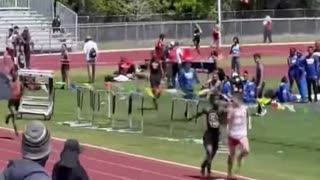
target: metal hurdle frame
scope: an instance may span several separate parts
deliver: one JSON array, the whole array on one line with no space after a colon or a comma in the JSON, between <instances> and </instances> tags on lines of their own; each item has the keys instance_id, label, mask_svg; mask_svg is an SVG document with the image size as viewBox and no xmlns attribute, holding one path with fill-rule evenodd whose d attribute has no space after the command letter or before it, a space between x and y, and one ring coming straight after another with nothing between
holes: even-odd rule
<instances>
[{"instance_id":1,"label":"metal hurdle frame","mask_svg":"<svg viewBox=\"0 0 320 180\"><path fill-rule=\"evenodd\" d=\"M185 107L185 111L183 111L187 113L185 117L187 121L188 118L190 118L189 107L191 103L195 103L196 105L196 112L199 112L200 102L200 100L195 100L180 98L174 98L172 99L171 110L170 125L170 129L169 131L171 135L173 132L173 126L174 116L175 108L175 104L177 101L181 101L186 103ZM195 122L196 125L198 120L198 119L196 117Z\"/></svg>"},{"instance_id":2,"label":"metal hurdle frame","mask_svg":"<svg viewBox=\"0 0 320 180\"><path fill-rule=\"evenodd\" d=\"M89 109L90 112L88 113L92 113L93 113L92 100L93 92L94 91L87 88L82 87L78 87L76 90L76 102L77 106L76 109L77 119L74 121L67 121L60 124L65 125L72 127L91 127L93 123L92 121L92 114L91 115L90 119L86 119L82 116L81 112L83 108L84 96L85 92L89 94L90 103L89 101L90 106Z\"/></svg>"},{"instance_id":3,"label":"metal hurdle frame","mask_svg":"<svg viewBox=\"0 0 320 180\"><path fill-rule=\"evenodd\" d=\"M97 123L95 122L97 113L101 111L101 106L103 101L101 97L102 94L104 94L104 102L107 103L107 111L105 115L106 115L106 120L111 120L112 118L111 109L111 92L106 90L93 90L91 91L90 100L90 106L92 110L92 125L94 128L98 128L103 125L107 125L111 123L107 123L103 124L101 123Z\"/></svg>"},{"instance_id":4,"label":"metal hurdle frame","mask_svg":"<svg viewBox=\"0 0 320 180\"><path fill-rule=\"evenodd\" d=\"M112 112L111 125L111 129L108 130L111 131L120 132L133 133L143 133L144 125L144 102L145 100L143 95L139 95L134 93L121 92L117 92L112 94ZM115 129L115 117L117 105L117 97L119 97L120 96L126 96L126 97L128 100L128 107L127 111L128 115L128 127L130 128L124 129ZM132 130L133 126L133 120L132 116L133 106L133 97L135 96L140 97L141 101L140 106L140 131L136 131Z\"/></svg>"},{"instance_id":5,"label":"metal hurdle frame","mask_svg":"<svg viewBox=\"0 0 320 180\"><path fill-rule=\"evenodd\" d=\"M200 102L200 100L195 100L180 98L174 98L172 99L171 110L171 119L169 120L173 121L174 120L175 104L178 101L186 102L185 111L186 113L187 111L186 118L186 119L190 118L189 109L189 107L191 103L195 103L196 105L196 112L200 111L199 110Z\"/></svg>"}]
</instances>

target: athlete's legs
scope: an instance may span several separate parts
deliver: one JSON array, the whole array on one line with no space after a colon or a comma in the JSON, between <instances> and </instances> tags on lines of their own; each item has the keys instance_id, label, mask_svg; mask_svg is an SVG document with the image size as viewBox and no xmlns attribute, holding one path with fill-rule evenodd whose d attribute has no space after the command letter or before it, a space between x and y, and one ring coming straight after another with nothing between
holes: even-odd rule
<instances>
[{"instance_id":1,"label":"athlete's legs","mask_svg":"<svg viewBox=\"0 0 320 180\"><path fill-rule=\"evenodd\" d=\"M238 141L234 139L229 137L228 143L229 149L228 164L228 176L232 176L233 165L234 163L236 151L236 148L239 142Z\"/></svg>"},{"instance_id":2,"label":"athlete's legs","mask_svg":"<svg viewBox=\"0 0 320 180\"><path fill-rule=\"evenodd\" d=\"M249 142L247 137L245 137L239 140L240 144L241 152L237 158L237 160L239 171L240 169L241 168L244 157L248 156L250 150L249 147Z\"/></svg>"}]
</instances>

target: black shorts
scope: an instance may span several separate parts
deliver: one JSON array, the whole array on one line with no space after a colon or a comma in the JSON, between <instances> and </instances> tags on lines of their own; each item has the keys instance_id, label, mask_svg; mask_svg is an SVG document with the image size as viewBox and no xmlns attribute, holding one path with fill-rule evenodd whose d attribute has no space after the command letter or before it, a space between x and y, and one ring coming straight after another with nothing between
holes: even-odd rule
<instances>
[{"instance_id":1,"label":"black shorts","mask_svg":"<svg viewBox=\"0 0 320 180\"><path fill-rule=\"evenodd\" d=\"M61 65L61 72L69 71L70 69L70 64L68 63L64 63L62 64Z\"/></svg>"},{"instance_id":2,"label":"black shorts","mask_svg":"<svg viewBox=\"0 0 320 180\"><path fill-rule=\"evenodd\" d=\"M155 88L159 88L161 84L161 75L155 75L151 74L150 77L150 84L152 89Z\"/></svg>"},{"instance_id":3,"label":"black shorts","mask_svg":"<svg viewBox=\"0 0 320 180\"><path fill-rule=\"evenodd\" d=\"M207 145L212 145L213 149L218 149L219 146L220 134L219 132L213 133L215 132L211 132L207 130L204 134L203 137L203 144L206 148Z\"/></svg>"},{"instance_id":4,"label":"black shorts","mask_svg":"<svg viewBox=\"0 0 320 180\"><path fill-rule=\"evenodd\" d=\"M20 104L20 100L12 99L11 98L8 102L8 108L14 107L15 110L18 111Z\"/></svg>"},{"instance_id":5,"label":"black shorts","mask_svg":"<svg viewBox=\"0 0 320 180\"><path fill-rule=\"evenodd\" d=\"M199 46L200 44L200 37L194 37L193 40L193 42L195 46Z\"/></svg>"}]
</instances>

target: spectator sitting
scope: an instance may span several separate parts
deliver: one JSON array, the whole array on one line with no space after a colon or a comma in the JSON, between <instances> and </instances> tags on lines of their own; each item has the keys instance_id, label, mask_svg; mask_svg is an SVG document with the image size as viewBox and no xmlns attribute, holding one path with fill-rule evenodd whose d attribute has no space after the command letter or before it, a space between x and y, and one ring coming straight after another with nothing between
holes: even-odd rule
<instances>
[{"instance_id":1,"label":"spectator sitting","mask_svg":"<svg viewBox=\"0 0 320 180\"><path fill-rule=\"evenodd\" d=\"M52 22L53 33L57 32L61 32L61 21L59 15L55 16Z\"/></svg>"},{"instance_id":2,"label":"spectator sitting","mask_svg":"<svg viewBox=\"0 0 320 180\"><path fill-rule=\"evenodd\" d=\"M226 96L228 97L232 97L232 86L230 82L230 78L227 76L225 76L225 78L221 84L221 93Z\"/></svg>"},{"instance_id":3,"label":"spectator sitting","mask_svg":"<svg viewBox=\"0 0 320 180\"><path fill-rule=\"evenodd\" d=\"M49 176L44 167L49 157L51 151L50 134L48 130L42 122L36 121L31 121L27 126L22 138L22 150L23 160L11 160L8 165L6 169L0 174L0 179L9 180L51 180L50 176Z\"/></svg>"},{"instance_id":4,"label":"spectator sitting","mask_svg":"<svg viewBox=\"0 0 320 180\"><path fill-rule=\"evenodd\" d=\"M89 178L84 168L83 167L80 163L79 157L80 151L80 146L78 141L76 140L70 139L65 142L63 151L62 151L60 155L60 159L54 166L52 174L52 180L89 180Z\"/></svg>"},{"instance_id":5,"label":"spectator sitting","mask_svg":"<svg viewBox=\"0 0 320 180\"><path fill-rule=\"evenodd\" d=\"M209 79L207 83L206 83L202 86L202 90L199 92L199 96L204 96L208 97L212 92L220 92L221 88L221 81L220 81L217 73L215 73L217 72L213 73L212 79Z\"/></svg>"},{"instance_id":6,"label":"spectator sitting","mask_svg":"<svg viewBox=\"0 0 320 180\"><path fill-rule=\"evenodd\" d=\"M116 77L114 77L114 80L119 82L123 82L128 81L133 78L134 78L135 72L135 66L132 61L129 60L123 57L121 57L118 67L118 72L115 72Z\"/></svg>"},{"instance_id":7,"label":"spectator sitting","mask_svg":"<svg viewBox=\"0 0 320 180\"><path fill-rule=\"evenodd\" d=\"M242 95L244 103L251 104L256 103L256 88L254 82L255 81L249 81L249 79L243 87L243 93Z\"/></svg>"},{"instance_id":8,"label":"spectator sitting","mask_svg":"<svg viewBox=\"0 0 320 180\"><path fill-rule=\"evenodd\" d=\"M243 90L243 86L242 79L239 75L239 74L235 72L233 73L232 74L231 82L233 89L234 93L242 92Z\"/></svg>"},{"instance_id":9,"label":"spectator sitting","mask_svg":"<svg viewBox=\"0 0 320 180\"><path fill-rule=\"evenodd\" d=\"M275 94L277 99L280 103L285 103L294 102L298 99L297 98L294 94L291 93L290 89L290 85L288 81L287 77L283 76L285 77L282 77L281 82L279 85L278 89L277 89Z\"/></svg>"}]
</instances>

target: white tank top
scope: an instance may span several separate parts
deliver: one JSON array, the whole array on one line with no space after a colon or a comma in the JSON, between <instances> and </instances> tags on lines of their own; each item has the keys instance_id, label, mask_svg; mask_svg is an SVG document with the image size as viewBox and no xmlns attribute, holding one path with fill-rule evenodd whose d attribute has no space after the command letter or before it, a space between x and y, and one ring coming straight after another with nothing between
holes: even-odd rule
<instances>
[{"instance_id":1,"label":"white tank top","mask_svg":"<svg viewBox=\"0 0 320 180\"><path fill-rule=\"evenodd\" d=\"M229 133L228 131L229 136L235 139L240 139L247 136L247 109L245 106L241 106L239 107L234 109L230 112L231 114L229 126Z\"/></svg>"}]
</instances>

